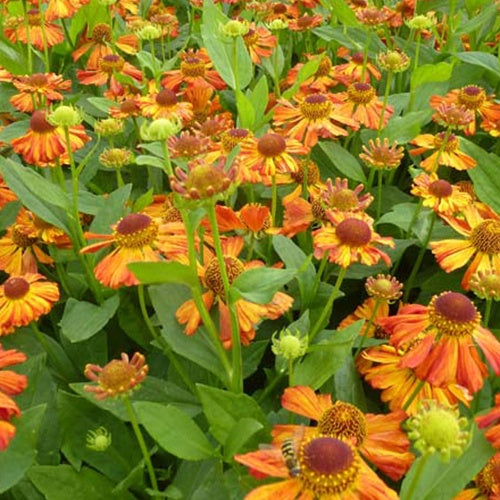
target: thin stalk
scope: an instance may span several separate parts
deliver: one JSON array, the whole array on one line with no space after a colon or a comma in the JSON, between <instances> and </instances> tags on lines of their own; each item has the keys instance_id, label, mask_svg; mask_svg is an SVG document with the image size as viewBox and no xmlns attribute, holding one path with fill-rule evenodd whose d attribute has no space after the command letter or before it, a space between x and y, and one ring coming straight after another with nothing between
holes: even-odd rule
<instances>
[{"instance_id":1,"label":"thin stalk","mask_svg":"<svg viewBox=\"0 0 500 500\"><path fill-rule=\"evenodd\" d=\"M368 29L365 46L364 48L363 61L362 71L360 81L364 83L364 78L367 70L368 54L369 47L371 42L372 34L370 29Z\"/></svg>"},{"instance_id":2,"label":"thin stalk","mask_svg":"<svg viewBox=\"0 0 500 500\"><path fill-rule=\"evenodd\" d=\"M293 387L293 359L291 356L288 361L288 387Z\"/></svg>"},{"instance_id":3,"label":"thin stalk","mask_svg":"<svg viewBox=\"0 0 500 500\"><path fill-rule=\"evenodd\" d=\"M163 139L162 144L162 148L163 148L165 172L166 173L168 178L172 177L173 175L173 170L170 158L167 141Z\"/></svg>"},{"instance_id":4,"label":"thin stalk","mask_svg":"<svg viewBox=\"0 0 500 500\"><path fill-rule=\"evenodd\" d=\"M272 194L271 211L272 223L273 227L276 226L276 222L277 202L277 184L276 175L275 173L271 176L272 182Z\"/></svg>"},{"instance_id":5,"label":"thin stalk","mask_svg":"<svg viewBox=\"0 0 500 500\"><path fill-rule=\"evenodd\" d=\"M333 290L329 297L327 302L324 307L320 316L310 331L309 340L311 342L321 329L328 315L331 315L332 307L340 289L341 284L343 280L347 270L347 268L341 267Z\"/></svg>"},{"instance_id":6,"label":"thin stalk","mask_svg":"<svg viewBox=\"0 0 500 500\"><path fill-rule=\"evenodd\" d=\"M124 186L123 175L122 177L121 171L121 167L115 167L115 171L116 175L118 189Z\"/></svg>"},{"instance_id":7,"label":"thin stalk","mask_svg":"<svg viewBox=\"0 0 500 500\"><path fill-rule=\"evenodd\" d=\"M491 297L487 297L485 307L483 319L483 326L487 328L488 326L491 313L492 305L492 299Z\"/></svg>"},{"instance_id":8,"label":"thin stalk","mask_svg":"<svg viewBox=\"0 0 500 500\"><path fill-rule=\"evenodd\" d=\"M402 408L405 412L410 406L413 402L419 393L422 389L425 383L425 380L419 380L419 382L417 386L414 391L409 398L402 407Z\"/></svg>"},{"instance_id":9,"label":"thin stalk","mask_svg":"<svg viewBox=\"0 0 500 500\"><path fill-rule=\"evenodd\" d=\"M373 167L370 167L367 183L367 185L366 189L369 190L371 189L375 176L375 170L377 170Z\"/></svg>"},{"instance_id":10,"label":"thin stalk","mask_svg":"<svg viewBox=\"0 0 500 500\"><path fill-rule=\"evenodd\" d=\"M377 221L380 217L381 214L382 196L383 178L384 172L382 168L378 169L378 175L377 196L376 215L376 219Z\"/></svg>"},{"instance_id":11,"label":"thin stalk","mask_svg":"<svg viewBox=\"0 0 500 500\"><path fill-rule=\"evenodd\" d=\"M29 19L26 0L23 0L24 19L23 20L25 28L26 34L27 55L28 65L28 72L30 75L33 74L32 44L31 41L30 28Z\"/></svg>"},{"instance_id":12,"label":"thin stalk","mask_svg":"<svg viewBox=\"0 0 500 500\"><path fill-rule=\"evenodd\" d=\"M315 281L313 287L313 291L312 295L315 296L319 288L319 285L325 269L327 264L328 264L328 258L329 252L325 251L321 260L320 265L317 272L315 277Z\"/></svg>"},{"instance_id":13,"label":"thin stalk","mask_svg":"<svg viewBox=\"0 0 500 500\"><path fill-rule=\"evenodd\" d=\"M232 68L234 75L235 93L238 92L239 88L238 65L237 50L237 42L238 38L234 36L233 40L232 55Z\"/></svg>"},{"instance_id":14,"label":"thin stalk","mask_svg":"<svg viewBox=\"0 0 500 500\"><path fill-rule=\"evenodd\" d=\"M215 203L210 203L207 208L208 215L212 231L215 251L218 262L223 284L226 304L229 310L232 345L232 368L233 372L232 383L232 387L233 391L238 393L243 391L242 358L240 334L238 320L234 308L234 304L231 303L229 292L230 284L224 257L217 221L215 209Z\"/></svg>"},{"instance_id":15,"label":"thin stalk","mask_svg":"<svg viewBox=\"0 0 500 500\"><path fill-rule=\"evenodd\" d=\"M155 491L159 491L156 476L146 444L138 423L137 416L128 396L129 395L124 395L122 398L123 403L127 412L134 432L143 456L150 479L151 485ZM162 498L158 495L153 495L153 498L158 499Z\"/></svg>"},{"instance_id":16,"label":"thin stalk","mask_svg":"<svg viewBox=\"0 0 500 500\"><path fill-rule=\"evenodd\" d=\"M403 303L407 302L409 295L413 287L413 283L418 272L420 268L421 264L429 243L432 233L436 218L434 211L432 211L431 215L431 219L429 229L425 240L420 250L414 265L407 282L403 298Z\"/></svg>"},{"instance_id":17,"label":"thin stalk","mask_svg":"<svg viewBox=\"0 0 500 500\"><path fill-rule=\"evenodd\" d=\"M279 99L281 96L279 80L278 65L278 51L279 43L278 43L274 49L272 57L273 65L273 73L274 87L276 99ZM279 40L279 33L277 37L278 38L278 42Z\"/></svg>"},{"instance_id":18,"label":"thin stalk","mask_svg":"<svg viewBox=\"0 0 500 500\"><path fill-rule=\"evenodd\" d=\"M377 298L373 309L369 319L364 328L363 333L361 337L359 345L354 355L354 359L356 359L363 347L365 342L368 337L368 333L381 303L382 302L380 298Z\"/></svg>"},{"instance_id":19,"label":"thin stalk","mask_svg":"<svg viewBox=\"0 0 500 500\"><path fill-rule=\"evenodd\" d=\"M384 118L391 86L394 74L392 71L389 71L387 77L386 85L385 90L381 114L378 127L378 131L377 136L380 137L384 121Z\"/></svg>"},{"instance_id":20,"label":"thin stalk","mask_svg":"<svg viewBox=\"0 0 500 500\"><path fill-rule=\"evenodd\" d=\"M153 64L153 70L154 74L153 77L156 81L159 76L159 72L155 52L154 42L153 40L149 40L150 50L152 58Z\"/></svg>"},{"instance_id":21,"label":"thin stalk","mask_svg":"<svg viewBox=\"0 0 500 500\"><path fill-rule=\"evenodd\" d=\"M418 67L420 47L421 38L421 34L420 30L418 30L416 36L416 46L414 60L413 69L413 73L415 73ZM413 108L415 99L415 88L411 88L410 91L410 99L408 108L408 112L411 112Z\"/></svg>"},{"instance_id":22,"label":"thin stalk","mask_svg":"<svg viewBox=\"0 0 500 500\"><path fill-rule=\"evenodd\" d=\"M50 64L48 48L46 32L44 15L43 10L41 5L39 6L40 20L40 25L42 36L43 49L45 69L46 73L50 73Z\"/></svg>"},{"instance_id":23,"label":"thin stalk","mask_svg":"<svg viewBox=\"0 0 500 500\"><path fill-rule=\"evenodd\" d=\"M192 394L196 395L197 391L195 385L185 371L183 367L177 359L171 348L164 338L158 333L151 321L147 312L146 302L145 298L144 285L139 284L137 288L140 308L144 321L153 339L159 343L170 362Z\"/></svg>"},{"instance_id":24,"label":"thin stalk","mask_svg":"<svg viewBox=\"0 0 500 500\"><path fill-rule=\"evenodd\" d=\"M258 404L261 404L266 398L276 387L281 381L283 378L285 374L284 372L279 372L271 382L265 388L262 393L260 393L256 400Z\"/></svg>"}]
</instances>

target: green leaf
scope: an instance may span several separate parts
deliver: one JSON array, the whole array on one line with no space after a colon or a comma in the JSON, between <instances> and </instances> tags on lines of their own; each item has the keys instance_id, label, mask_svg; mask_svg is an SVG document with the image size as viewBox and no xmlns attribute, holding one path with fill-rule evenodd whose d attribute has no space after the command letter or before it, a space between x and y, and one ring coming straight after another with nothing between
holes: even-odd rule
<instances>
[{"instance_id":1,"label":"green leaf","mask_svg":"<svg viewBox=\"0 0 500 500\"><path fill-rule=\"evenodd\" d=\"M238 126L242 128L253 130L253 126L255 122L255 112L251 100L240 91L242 90L235 90L237 107L238 115Z\"/></svg>"},{"instance_id":2,"label":"green leaf","mask_svg":"<svg viewBox=\"0 0 500 500\"><path fill-rule=\"evenodd\" d=\"M133 404L134 408L137 413L139 421L158 444L160 446L167 451L180 458L187 460L201 460L209 458L214 455L214 450L206 437L189 415L172 406L146 402L137 402Z\"/></svg>"},{"instance_id":3,"label":"green leaf","mask_svg":"<svg viewBox=\"0 0 500 500\"><path fill-rule=\"evenodd\" d=\"M498 66L497 58L491 54L483 52L474 51L468 52L457 53L453 55L464 62L484 68L494 73L498 77L500 77L500 72Z\"/></svg>"},{"instance_id":4,"label":"green leaf","mask_svg":"<svg viewBox=\"0 0 500 500\"><path fill-rule=\"evenodd\" d=\"M31 468L28 473L29 478L42 493L47 500L87 500L91 498L94 500L109 500L109 498L120 498L120 500L133 500L134 497L128 492L121 492L119 497L112 494L114 483L99 473L89 468L84 467L79 471L74 470L70 465L59 465L57 466L36 466Z\"/></svg>"},{"instance_id":5,"label":"green leaf","mask_svg":"<svg viewBox=\"0 0 500 500\"><path fill-rule=\"evenodd\" d=\"M0 493L7 491L21 480L34 461L37 454L36 448L38 437L38 433L46 408L46 404L36 406L24 411L21 417L13 420L16 427L16 434L5 451L0 452Z\"/></svg>"},{"instance_id":6,"label":"green leaf","mask_svg":"<svg viewBox=\"0 0 500 500\"><path fill-rule=\"evenodd\" d=\"M299 89L301 84L307 79L316 73L320 64L322 57L316 57L303 65L300 69L297 76L296 80L292 86L292 87L283 93L283 98L288 99L294 95Z\"/></svg>"},{"instance_id":7,"label":"green leaf","mask_svg":"<svg viewBox=\"0 0 500 500\"><path fill-rule=\"evenodd\" d=\"M89 338L100 332L108 322L114 315L120 303L119 296L120 295L116 294L105 301L102 305L98 305L83 301L78 301L70 297L66 303L63 315L59 324L64 335L71 343L80 342Z\"/></svg>"},{"instance_id":8,"label":"green leaf","mask_svg":"<svg viewBox=\"0 0 500 500\"><path fill-rule=\"evenodd\" d=\"M67 212L69 209L69 199L63 191L57 186L48 181L38 174L29 168L16 163L11 160L0 157L0 171L5 181L8 185L16 194L22 202L25 207L32 211L44 220L68 232L67 219Z\"/></svg>"},{"instance_id":9,"label":"green leaf","mask_svg":"<svg viewBox=\"0 0 500 500\"><path fill-rule=\"evenodd\" d=\"M0 132L0 141L8 143L13 139L17 138L24 135L27 131L29 127L29 120L19 120L4 127Z\"/></svg>"},{"instance_id":10,"label":"green leaf","mask_svg":"<svg viewBox=\"0 0 500 500\"><path fill-rule=\"evenodd\" d=\"M413 91L424 84L429 83L448 81L452 75L453 64L443 62L435 64L426 64L418 67L411 75L411 87Z\"/></svg>"},{"instance_id":11,"label":"green leaf","mask_svg":"<svg viewBox=\"0 0 500 500\"><path fill-rule=\"evenodd\" d=\"M125 215L126 211L127 202L130 196L132 185L128 184L114 191L105 198L103 205L96 215L90 227L91 232L107 234L111 233L111 225L115 223L119 218Z\"/></svg>"},{"instance_id":12,"label":"green leaf","mask_svg":"<svg viewBox=\"0 0 500 500\"><path fill-rule=\"evenodd\" d=\"M135 159L135 163L140 166L146 165L147 166L152 166L159 169L164 170L165 167L165 163L162 159L155 156L149 155L138 155Z\"/></svg>"},{"instance_id":13,"label":"green leaf","mask_svg":"<svg viewBox=\"0 0 500 500\"><path fill-rule=\"evenodd\" d=\"M4 38L0 38L0 65L15 75L22 75L26 74L28 66L24 49L20 51L20 47L13 44Z\"/></svg>"},{"instance_id":14,"label":"green leaf","mask_svg":"<svg viewBox=\"0 0 500 500\"><path fill-rule=\"evenodd\" d=\"M478 162L475 168L466 171L473 182L475 191L479 199L489 205L498 213L500 213L500 176L498 175L500 171L500 160L497 155L487 152L472 142L462 137L461 136L460 141L461 150L473 157Z\"/></svg>"},{"instance_id":15,"label":"green leaf","mask_svg":"<svg viewBox=\"0 0 500 500\"><path fill-rule=\"evenodd\" d=\"M266 417L259 405L254 399L245 394L237 394L201 384L197 384L200 401L201 401L204 413L210 425L210 432L220 443L224 445L231 434L231 431L238 422L243 419L252 419L263 425L265 430L269 430Z\"/></svg>"},{"instance_id":16,"label":"green leaf","mask_svg":"<svg viewBox=\"0 0 500 500\"><path fill-rule=\"evenodd\" d=\"M264 428L263 424L252 418L243 418L238 420L231 429L224 446L224 457L226 461L231 461L233 457L236 453L241 453L245 444L256 434Z\"/></svg>"},{"instance_id":17,"label":"green leaf","mask_svg":"<svg viewBox=\"0 0 500 500\"><path fill-rule=\"evenodd\" d=\"M366 412L367 408L366 399L363 390L363 385L359 374L354 363L353 357L348 356L341 368L337 370L334 376L335 386L335 395L336 399L353 404L362 411Z\"/></svg>"},{"instance_id":18,"label":"green leaf","mask_svg":"<svg viewBox=\"0 0 500 500\"><path fill-rule=\"evenodd\" d=\"M264 117L266 108L267 108L269 91L268 86L266 75L262 75L255 86L251 92L247 91L250 94L249 97L254 110L255 118L254 124L258 125L252 130L254 130L259 126L262 121Z\"/></svg>"},{"instance_id":19,"label":"green leaf","mask_svg":"<svg viewBox=\"0 0 500 500\"><path fill-rule=\"evenodd\" d=\"M21 209L22 205L19 201L12 201L5 205L0 212L0 231L5 230L10 225L14 224L20 209Z\"/></svg>"},{"instance_id":20,"label":"green leaf","mask_svg":"<svg viewBox=\"0 0 500 500\"><path fill-rule=\"evenodd\" d=\"M343 26L357 26L360 24L352 8L343 0L322 0L321 4L330 10L333 17L334 15Z\"/></svg>"},{"instance_id":21,"label":"green leaf","mask_svg":"<svg viewBox=\"0 0 500 500\"><path fill-rule=\"evenodd\" d=\"M387 137L391 143L396 140L399 144L404 144L408 142L418 135L422 127L429 122L432 114L430 110L425 111L418 111L409 113L402 117L392 117L389 121L382 134L383 138Z\"/></svg>"},{"instance_id":22,"label":"green leaf","mask_svg":"<svg viewBox=\"0 0 500 500\"><path fill-rule=\"evenodd\" d=\"M184 284L191 287L196 286L198 278L192 271L190 267L176 262L139 262L129 264L128 267L142 284L152 284L173 283Z\"/></svg>"},{"instance_id":23,"label":"green leaf","mask_svg":"<svg viewBox=\"0 0 500 500\"><path fill-rule=\"evenodd\" d=\"M249 269L238 276L231 286L231 291L235 298L243 297L252 302L263 304L270 302L278 290L295 276L296 270L271 268L263 267L258 267Z\"/></svg>"},{"instance_id":24,"label":"green leaf","mask_svg":"<svg viewBox=\"0 0 500 500\"><path fill-rule=\"evenodd\" d=\"M97 109L107 114L109 113L109 111L110 107L115 106L116 106L116 102L102 97L90 97L85 100Z\"/></svg>"},{"instance_id":25,"label":"green leaf","mask_svg":"<svg viewBox=\"0 0 500 500\"><path fill-rule=\"evenodd\" d=\"M472 441L466 451L459 458L452 458L449 464L443 463L436 454L428 457L419 457L413 464L403 481L400 496L401 500L411 499L428 500L447 500L454 497L466 487L467 483L471 481L493 455L494 450L474 423L472 428L473 436ZM419 477L410 497L408 490L415 477L419 469Z\"/></svg>"},{"instance_id":26,"label":"green leaf","mask_svg":"<svg viewBox=\"0 0 500 500\"><path fill-rule=\"evenodd\" d=\"M320 348L306 355L302 361L295 366L294 377L294 385L306 385L311 387L315 390L319 389L336 371L342 367L347 357L351 356L351 350L354 339L358 336L364 321L359 321L349 326L341 331L325 331L327 334L322 334L323 338L319 343L313 345Z\"/></svg>"},{"instance_id":27,"label":"green leaf","mask_svg":"<svg viewBox=\"0 0 500 500\"><path fill-rule=\"evenodd\" d=\"M359 162L352 154L337 143L333 141L322 141L319 145L320 150L325 154L329 163L335 167L333 169L328 165L323 164L326 169L328 173L335 175L332 170L336 170L348 178L360 182L366 182L366 177L362 168Z\"/></svg>"}]
</instances>

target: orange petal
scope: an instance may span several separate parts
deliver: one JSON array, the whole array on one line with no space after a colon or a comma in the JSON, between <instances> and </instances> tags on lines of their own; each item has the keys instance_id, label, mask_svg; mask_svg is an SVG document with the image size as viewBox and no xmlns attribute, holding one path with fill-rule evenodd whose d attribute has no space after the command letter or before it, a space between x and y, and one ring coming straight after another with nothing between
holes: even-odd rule
<instances>
[{"instance_id":1,"label":"orange petal","mask_svg":"<svg viewBox=\"0 0 500 500\"><path fill-rule=\"evenodd\" d=\"M310 387L304 386L297 386L285 389L284 393L281 400L282 406L286 409L299 415L305 416L314 420L318 421L321 417L325 410L332 406L331 396L327 395L323 395L323 397L319 397Z\"/></svg>"}]
</instances>

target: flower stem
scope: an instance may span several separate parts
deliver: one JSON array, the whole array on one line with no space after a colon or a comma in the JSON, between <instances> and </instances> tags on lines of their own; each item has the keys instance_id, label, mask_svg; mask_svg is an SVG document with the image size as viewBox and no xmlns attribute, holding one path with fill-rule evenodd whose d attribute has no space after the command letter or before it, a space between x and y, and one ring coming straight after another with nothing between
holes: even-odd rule
<instances>
[{"instance_id":1,"label":"flower stem","mask_svg":"<svg viewBox=\"0 0 500 500\"><path fill-rule=\"evenodd\" d=\"M153 338L155 340L159 343L168 359L192 394L196 395L197 393L196 387L186 372L181 364L177 359L170 346L163 337L157 331L151 321L147 312L144 289L144 285L139 284L137 288L140 307L143 318L148 330Z\"/></svg>"},{"instance_id":2,"label":"flower stem","mask_svg":"<svg viewBox=\"0 0 500 500\"><path fill-rule=\"evenodd\" d=\"M232 383L232 387L233 391L238 393L243 391L242 358L240 334L238 320L229 293L230 284L224 257L217 221L215 209L215 203L208 204L208 215L212 231L215 251L217 258L224 288L225 297L225 301L229 311L231 331L232 349L232 368L233 372Z\"/></svg>"},{"instance_id":3,"label":"flower stem","mask_svg":"<svg viewBox=\"0 0 500 500\"><path fill-rule=\"evenodd\" d=\"M327 302L324 307L320 316L312 328L309 337L310 343L321 329L326 319L332 313L332 307L340 289L341 284L343 280L347 270L347 268L341 267L333 290L329 297Z\"/></svg>"},{"instance_id":4,"label":"flower stem","mask_svg":"<svg viewBox=\"0 0 500 500\"><path fill-rule=\"evenodd\" d=\"M272 225L276 227L276 222L277 200L277 188L276 175L275 173L271 176L272 178L272 198L271 209Z\"/></svg>"},{"instance_id":5,"label":"flower stem","mask_svg":"<svg viewBox=\"0 0 500 500\"><path fill-rule=\"evenodd\" d=\"M364 328L363 333L361 337L359 345L354 355L354 359L356 359L363 347L365 342L368 337L368 335L370 328L373 323L375 317L381 303L381 299L377 298L373 309L369 319Z\"/></svg>"},{"instance_id":6,"label":"flower stem","mask_svg":"<svg viewBox=\"0 0 500 500\"><path fill-rule=\"evenodd\" d=\"M366 72L367 68L368 56L368 52L371 40L372 34L370 29L368 29L364 50L362 71L360 81L364 83L364 79Z\"/></svg>"},{"instance_id":7,"label":"flower stem","mask_svg":"<svg viewBox=\"0 0 500 500\"><path fill-rule=\"evenodd\" d=\"M492 305L492 299L493 298L490 297L486 298L485 311L484 309L483 324L486 329L488 326L491 313Z\"/></svg>"},{"instance_id":8,"label":"flower stem","mask_svg":"<svg viewBox=\"0 0 500 500\"><path fill-rule=\"evenodd\" d=\"M293 359L291 356L288 361L288 387L293 387Z\"/></svg>"},{"instance_id":9,"label":"flower stem","mask_svg":"<svg viewBox=\"0 0 500 500\"><path fill-rule=\"evenodd\" d=\"M384 172L383 169L378 169L378 175L377 196L376 215L376 219L377 221L380 217L381 213L382 197L383 177Z\"/></svg>"},{"instance_id":10,"label":"flower stem","mask_svg":"<svg viewBox=\"0 0 500 500\"><path fill-rule=\"evenodd\" d=\"M165 139L163 142L162 140L162 145L164 156L164 161L165 171L169 179L173 175L173 171L171 163L170 158L167 141Z\"/></svg>"},{"instance_id":11,"label":"flower stem","mask_svg":"<svg viewBox=\"0 0 500 500\"><path fill-rule=\"evenodd\" d=\"M29 19L28 13L27 4L26 0L22 1L24 13L24 20L23 18L26 34L27 55L28 67L28 74L31 75L33 74L33 69L32 48L31 37Z\"/></svg>"},{"instance_id":12,"label":"flower stem","mask_svg":"<svg viewBox=\"0 0 500 500\"><path fill-rule=\"evenodd\" d=\"M137 417L129 398L126 394L121 398L128 414L130 421L143 456L150 479L151 485L154 490L158 491L157 479L155 473L147 447L143 436L138 423ZM154 495L153 498L162 498L158 495Z\"/></svg>"},{"instance_id":13,"label":"flower stem","mask_svg":"<svg viewBox=\"0 0 500 500\"><path fill-rule=\"evenodd\" d=\"M425 241L421 247L414 265L407 282L406 287L403 298L403 302L407 302L408 298L413 286L413 283L418 272L429 243L436 218L434 211L432 211L431 215L431 219L429 227Z\"/></svg>"},{"instance_id":14,"label":"flower stem","mask_svg":"<svg viewBox=\"0 0 500 500\"><path fill-rule=\"evenodd\" d=\"M386 85L385 90L382 108L379 122L378 129L377 137L380 137L384 121L384 118L387 105L388 99L393 78L394 73L391 71L389 71L387 77Z\"/></svg>"},{"instance_id":15,"label":"flower stem","mask_svg":"<svg viewBox=\"0 0 500 500\"><path fill-rule=\"evenodd\" d=\"M233 91L238 92L239 88L238 67L238 52L237 48L238 48L237 44L238 38L234 36L233 40L232 55L232 69L234 76L234 83L235 87Z\"/></svg>"},{"instance_id":16,"label":"flower stem","mask_svg":"<svg viewBox=\"0 0 500 500\"><path fill-rule=\"evenodd\" d=\"M418 30L416 36L416 45L415 52L413 70L414 74L418 67L419 57L420 46L421 38L421 34L420 30ZM410 95L410 99L408 108L408 112L411 112L413 108L416 94L415 92L415 88L411 86Z\"/></svg>"},{"instance_id":17,"label":"flower stem","mask_svg":"<svg viewBox=\"0 0 500 500\"><path fill-rule=\"evenodd\" d=\"M402 408L405 412L411 405L422 389L425 383L425 380L419 380L419 382L417 386L414 391L402 407Z\"/></svg>"}]
</instances>

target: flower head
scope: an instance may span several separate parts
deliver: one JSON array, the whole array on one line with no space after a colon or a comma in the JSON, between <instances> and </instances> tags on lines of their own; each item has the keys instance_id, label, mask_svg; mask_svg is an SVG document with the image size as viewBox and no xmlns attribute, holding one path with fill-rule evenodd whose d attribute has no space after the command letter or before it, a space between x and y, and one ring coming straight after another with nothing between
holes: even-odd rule
<instances>
[{"instance_id":1,"label":"flower head","mask_svg":"<svg viewBox=\"0 0 500 500\"><path fill-rule=\"evenodd\" d=\"M436 112L432 117L435 122L449 129L458 130L464 129L475 120L474 113L463 106L458 106L454 104L448 104L442 103L436 108Z\"/></svg>"},{"instance_id":2,"label":"flower head","mask_svg":"<svg viewBox=\"0 0 500 500\"><path fill-rule=\"evenodd\" d=\"M104 452L108 449L112 442L112 434L104 427L102 426L96 429L88 431L86 437L86 447L89 449L100 452Z\"/></svg>"},{"instance_id":3,"label":"flower head","mask_svg":"<svg viewBox=\"0 0 500 500\"><path fill-rule=\"evenodd\" d=\"M414 442L414 447L424 455L430 454L439 453L441 460L446 463L449 462L452 456L456 457L461 455L469 443L470 432L467 430L468 424L468 420L460 416L458 410L453 408L440 405L433 400L421 402L420 407L418 412L405 423L409 430L408 435Z\"/></svg>"},{"instance_id":4,"label":"flower head","mask_svg":"<svg viewBox=\"0 0 500 500\"><path fill-rule=\"evenodd\" d=\"M249 26L248 22L235 19L229 21L221 27L221 32L224 36L228 37L233 38L246 35L249 31Z\"/></svg>"},{"instance_id":5,"label":"flower head","mask_svg":"<svg viewBox=\"0 0 500 500\"><path fill-rule=\"evenodd\" d=\"M403 52L399 50L390 50L384 53L379 53L377 57L377 63L383 70L394 73L404 72L409 67L410 63L410 58Z\"/></svg>"},{"instance_id":6,"label":"flower head","mask_svg":"<svg viewBox=\"0 0 500 500\"><path fill-rule=\"evenodd\" d=\"M0 336L13 333L15 329L22 326L26 326L32 322L38 320L41 316L49 313L53 306L59 299L59 291L56 283L45 281L45 277L39 274L26 274L23 276L13 276L7 279L0 287Z\"/></svg>"},{"instance_id":7,"label":"flower head","mask_svg":"<svg viewBox=\"0 0 500 500\"><path fill-rule=\"evenodd\" d=\"M149 370L149 366L145 362L145 357L141 354L136 352L130 361L127 354L122 353L121 358L112 360L103 367L92 364L87 364L84 371L85 376L90 380L97 383L97 385L86 385L84 388L86 392L91 392L95 394L96 398L101 400L110 397L115 397L121 395L127 395L144 380Z\"/></svg>"},{"instance_id":8,"label":"flower head","mask_svg":"<svg viewBox=\"0 0 500 500\"><path fill-rule=\"evenodd\" d=\"M114 118L105 118L107 119L97 120L94 124L94 129L97 134L104 137L110 137L118 135L123 133L124 127L124 121Z\"/></svg>"},{"instance_id":9,"label":"flower head","mask_svg":"<svg viewBox=\"0 0 500 500\"><path fill-rule=\"evenodd\" d=\"M111 148L103 151L99 156L99 160L101 164L107 167L112 168L121 168L126 165L133 163L134 159L133 153L129 149L121 148Z\"/></svg>"},{"instance_id":10,"label":"flower head","mask_svg":"<svg viewBox=\"0 0 500 500\"><path fill-rule=\"evenodd\" d=\"M399 166L404 155L404 151L403 147L397 145L396 141L390 146L389 140L385 137L382 142L379 137L375 141L371 139L368 141L369 147L363 146L363 152L359 156L368 166L379 169L394 169Z\"/></svg>"},{"instance_id":11,"label":"flower head","mask_svg":"<svg viewBox=\"0 0 500 500\"><path fill-rule=\"evenodd\" d=\"M372 297L388 302L398 300L402 295L403 284L399 282L396 278L389 275L378 274L376 277L368 277L365 283L366 292Z\"/></svg>"},{"instance_id":12,"label":"flower head","mask_svg":"<svg viewBox=\"0 0 500 500\"><path fill-rule=\"evenodd\" d=\"M76 108L72 106L66 105L59 106L47 116L47 121L51 124L55 126L70 127L78 125L82 122L83 118L81 111Z\"/></svg>"},{"instance_id":13,"label":"flower head","mask_svg":"<svg viewBox=\"0 0 500 500\"><path fill-rule=\"evenodd\" d=\"M303 356L307 352L308 344L308 340L307 335L301 335L300 332L293 332L289 329L282 329L278 336L276 332L272 335L272 352L277 356L281 356L289 361Z\"/></svg>"},{"instance_id":14,"label":"flower head","mask_svg":"<svg viewBox=\"0 0 500 500\"><path fill-rule=\"evenodd\" d=\"M472 275L469 284L469 289L477 296L482 299L493 299L496 301L500 301L500 271L498 270L492 270L478 271Z\"/></svg>"},{"instance_id":15,"label":"flower head","mask_svg":"<svg viewBox=\"0 0 500 500\"><path fill-rule=\"evenodd\" d=\"M149 124L146 122L143 123L140 130L142 138L147 141L159 141L168 139L178 133L182 129L182 124L178 118L158 118Z\"/></svg>"}]
</instances>

